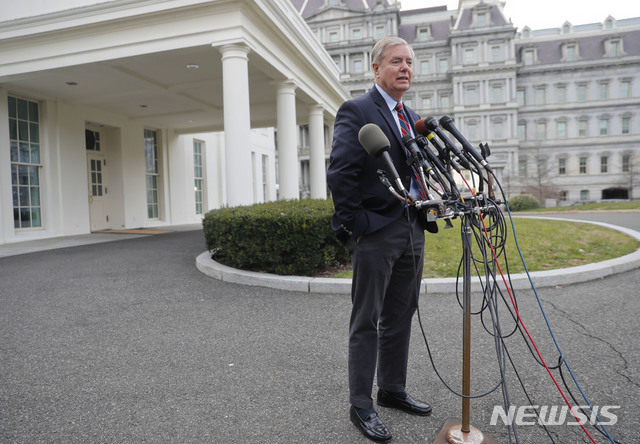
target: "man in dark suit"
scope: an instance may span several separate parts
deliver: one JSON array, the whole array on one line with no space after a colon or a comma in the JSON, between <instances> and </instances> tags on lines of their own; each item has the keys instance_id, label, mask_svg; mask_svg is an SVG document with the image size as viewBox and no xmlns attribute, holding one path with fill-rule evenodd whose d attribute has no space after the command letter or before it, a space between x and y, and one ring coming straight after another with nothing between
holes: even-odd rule
<instances>
[{"instance_id":1,"label":"man in dark suit","mask_svg":"<svg viewBox=\"0 0 640 444\"><path fill-rule=\"evenodd\" d=\"M424 258L424 227L414 208L402 203L380 182L377 171L386 168L381 159L370 156L358 141L358 132L367 123L377 124L390 141L389 153L406 189L417 197L416 181L412 181L412 173L402 141L401 118L408 120L410 133L419 116L407 106L399 111L397 105L411 85L413 52L405 40L395 37L386 37L376 43L371 54L375 85L369 92L358 98L347 101L340 108L336 116L332 149L327 177L335 208L332 225L335 234L351 254L353 270L352 293L352 309L349 333L349 362L350 418L363 434L372 440L385 442L391 439L391 434L374 409L372 395L374 377L377 367L378 404L419 415L428 415L432 407L409 397L405 388L412 316L416 311Z\"/></svg>"}]
</instances>

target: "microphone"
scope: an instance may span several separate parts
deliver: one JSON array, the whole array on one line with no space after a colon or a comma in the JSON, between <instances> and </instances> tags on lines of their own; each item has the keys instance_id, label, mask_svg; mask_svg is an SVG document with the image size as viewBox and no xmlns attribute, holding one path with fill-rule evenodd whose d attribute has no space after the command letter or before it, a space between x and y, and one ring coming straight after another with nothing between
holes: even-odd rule
<instances>
[{"instance_id":1,"label":"microphone","mask_svg":"<svg viewBox=\"0 0 640 444\"><path fill-rule=\"evenodd\" d=\"M464 150L474 158L488 171L492 173L492 169L491 168L483 157L483 156L478 153L471 144L460 132L455 125L452 118L448 116L442 116L439 121L440 125L453 135L461 144Z\"/></svg>"},{"instance_id":2,"label":"microphone","mask_svg":"<svg viewBox=\"0 0 640 444\"><path fill-rule=\"evenodd\" d=\"M436 134L449 150L453 152L458 158L463 167L470 170L471 167L466 157L444 133L439 127L438 123L434 117L429 117L424 120L425 125L428 129Z\"/></svg>"},{"instance_id":3,"label":"microphone","mask_svg":"<svg viewBox=\"0 0 640 444\"><path fill-rule=\"evenodd\" d=\"M421 135L415 139L417 144L423 151L431 161L435 167L447 180L452 188L455 189L457 186L453 178L450 173L437 156L429 148L427 138Z\"/></svg>"},{"instance_id":4,"label":"microphone","mask_svg":"<svg viewBox=\"0 0 640 444\"><path fill-rule=\"evenodd\" d=\"M425 136L438 151L438 155L441 161L445 162L449 161L450 165L461 175L461 166L453 159L448 156L445 149L440 142L430 130L426 126L424 119L421 119L416 122L415 127L416 132Z\"/></svg>"},{"instance_id":5,"label":"microphone","mask_svg":"<svg viewBox=\"0 0 640 444\"><path fill-rule=\"evenodd\" d=\"M407 191L404 186L389 154L390 144L389 140L382 130L378 125L371 123L366 123L360 130L358 134L358 139L369 155L377 158L381 157L385 163L389 172L393 177L400 191L412 201L415 200Z\"/></svg>"}]
</instances>

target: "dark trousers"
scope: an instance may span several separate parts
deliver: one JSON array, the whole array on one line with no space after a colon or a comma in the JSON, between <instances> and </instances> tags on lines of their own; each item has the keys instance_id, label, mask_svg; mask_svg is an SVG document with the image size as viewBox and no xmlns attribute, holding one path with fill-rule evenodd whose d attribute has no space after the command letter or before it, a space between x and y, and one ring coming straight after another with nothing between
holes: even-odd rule
<instances>
[{"instance_id":1,"label":"dark trousers","mask_svg":"<svg viewBox=\"0 0 640 444\"><path fill-rule=\"evenodd\" d=\"M424 259L424 233L412 210L409 221L406 215L381 230L364 236L352 252L353 277L352 290L352 309L349 334L349 377L350 403L358 408L373 409L372 390L377 363L377 381L380 388L397 392L405 390L408 356L412 318L416 310Z\"/></svg>"}]
</instances>

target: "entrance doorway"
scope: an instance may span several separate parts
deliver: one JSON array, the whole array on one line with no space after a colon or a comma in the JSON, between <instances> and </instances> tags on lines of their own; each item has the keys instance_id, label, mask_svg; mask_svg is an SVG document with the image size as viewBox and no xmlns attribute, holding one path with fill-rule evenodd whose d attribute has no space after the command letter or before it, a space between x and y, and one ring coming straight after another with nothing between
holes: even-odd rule
<instances>
[{"instance_id":1,"label":"entrance doorway","mask_svg":"<svg viewBox=\"0 0 640 444\"><path fill-rule=\"evenodd\" d=\"M101 142L101 135L99 130L85 129L86 142L88 185L88 198L90 214L90 221L91 231L99 231L109 228L107 206L106 168L105 156Z\"/></svg>"}]
</instances>

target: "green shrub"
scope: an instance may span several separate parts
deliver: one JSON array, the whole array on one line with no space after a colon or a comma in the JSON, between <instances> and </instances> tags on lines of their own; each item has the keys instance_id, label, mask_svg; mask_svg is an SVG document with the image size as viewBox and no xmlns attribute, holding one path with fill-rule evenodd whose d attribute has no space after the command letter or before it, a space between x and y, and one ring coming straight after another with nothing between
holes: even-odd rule
<instances>
[{"instance_id":1,"label":"green shrub","mask_svg":"<svg viewBox=\"0 0 640 444\"><path fill-rule=\"evenodd\" d=\"M330 224L334 206L330 200L306 199L304 200L284 200L253 205L212 210L205 215L203 224L206 246L216 261L235 268L273 273L283 275L312 275L331 266L349 262L348 253L334 237Z\"/></svg>"},{"instance_id":2,"label":"green shrub","mask_svg":"<svg viewBox=\"0 0 640 444\"><path fill-rule=\"evenodd\" d=\"M509 209L512 211L522 211L536 209L540 207L538 200L532 195L528 194L520 194L509 199L508 202Z\"/></svg>"}]
</instances>

